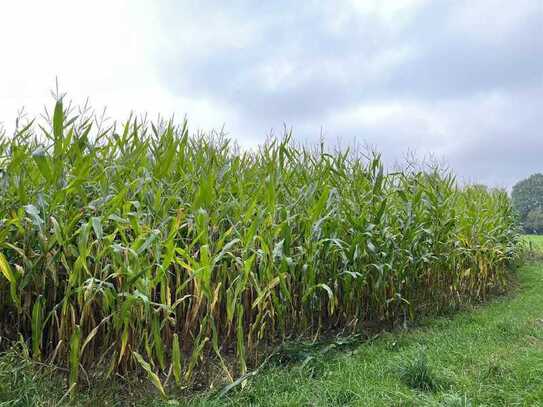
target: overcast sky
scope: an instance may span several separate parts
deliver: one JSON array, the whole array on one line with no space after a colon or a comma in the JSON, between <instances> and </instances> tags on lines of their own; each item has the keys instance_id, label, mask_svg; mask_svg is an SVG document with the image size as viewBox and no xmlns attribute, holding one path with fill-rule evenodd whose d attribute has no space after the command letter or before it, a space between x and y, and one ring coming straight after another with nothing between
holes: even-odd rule
<instances>
[{"instance_id":1,"label":"overcast sky","mask_svg":"<svg viewBox=\"0 0 543 407\"><path fill-rule=\"evenodd\" d=\"M110 117L123 120L130 110L188 118L192 129L223 128L243 146L255 146L272 132L280 136L284 125L292 129L298 141L317 143L322 133L330 145L368 144L379 150L390 164L412 150L420 157L431 154L448 163L461 179L508 187L521 178L543 169L543 0L500 0L302 1L110 1L17 1L0 5L0 120L8 130L23 105L31 115L40 114L45 103L51 104L50 92L58 76L61 88L77 103L88 97L95 108L107 106Z\"/></svg>"}]
</instances>

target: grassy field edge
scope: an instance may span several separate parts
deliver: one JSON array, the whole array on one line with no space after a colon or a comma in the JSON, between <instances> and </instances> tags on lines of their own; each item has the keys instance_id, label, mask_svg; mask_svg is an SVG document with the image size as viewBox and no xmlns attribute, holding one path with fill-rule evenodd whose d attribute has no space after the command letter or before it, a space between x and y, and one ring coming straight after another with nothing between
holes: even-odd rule
<instances>
[{"instance_id":1,"label":"grassy field edge","mask_svg":"<svg viewBox=\"0 0 543 407\"><path fill-rule=\"evenodd\" d=\"M220 399L209 398L209 393L202 393L190 399L161 400L147 383L142 382L137 393L130 393L126 388L137 389L138 383L122 387L123 380L108 386L97 386L81 394L76 403L82 405L233 405L292 405L453 406L530 406L543 404L543 262L533 259L516 271L518 284L511 292L484 305L449 316L424 319L416 329L384 334L374 341L336 352L309 352L297 362L288 366L272 365L250 381L244 389L235 389ZM65 385L58 374L51 374L50 369L31 363L22 351L12 351L0 356L0 406L58 405L64 394ZM529 237L535 246L543 247L543 237Z\"/></svg>"},{"instance_id":2,"label":"grassy field edge","mask_svg":"<svg viewBox=\"0 0 543 407\"><path fill-rule=\"evenodd\" d=\"M303 405L444 406L528 406L543 405L543 261L530 261L516 272L518 284L509 294L495 299L487 304L446 317L425 319L416 329L384 335L377 340L360 346L351 351L320 359L317 355L310 363L300 364L291 369L273 368L257 379L245 390L239 391L232 399L213 403L217 405ZM200 405L209 405L209 400L202 400Z\"/></svg>"}]
</instances>

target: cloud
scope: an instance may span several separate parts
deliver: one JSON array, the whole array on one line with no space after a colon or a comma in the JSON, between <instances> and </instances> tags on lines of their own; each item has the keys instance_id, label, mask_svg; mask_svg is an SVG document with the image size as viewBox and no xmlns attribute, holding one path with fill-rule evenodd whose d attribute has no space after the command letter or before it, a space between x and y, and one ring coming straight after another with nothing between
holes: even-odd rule
<instances>
[{"instance_id":1,"label":"cloud","mask_svg":"<svg viewBox=\"0 0 543 407\"><path fill-rule=\"evenodd\" d=\"M332 5L320 2L298 3L283 2L251 7L251 3L239 1L225 11L203 1L191 9L171 3L161 11L177 18L163 27L172 44L190 31L189 46L170 47L170 53L160 58L160 76L174 93L197 95L238 111L243 124L233 122L233 134L252 132L262 137L270 128L281 129L284 123L293 127L300 140L313 142L319 139L323 127L330 142L346 144L355 141L376 146L392 162L410 150L441 156L465 179L507 186L539 165L529 158L541 131L535 119L543 94L543 6L538 1L514 1L440 2L410 1L398 2L347 2Z\"/></svg>"},{"instance_id":2,"label":"cloud","mask_svg":"<svg viewBox=\"0 0 543 407\"><path fill-rule=\"evenodd\" d=\"M2 60L0 68L0 122L8 129L12 127L18 111L23 107L32 116L40 114L45 106L51 106L52 100L49 91L55 87L55 78L59 79L61 91L68 91L68 97L78 104L89 98L92 105L100 111L105 105L111 118L124 120L132 110L154 116L161 113L167 116L174 113L181 119L185 113L190 113L192 128L222 127L224 121L214 120L218 113L226 117L235 117L235 113L214 105L211 99L199 99L189 95L176 95L165 88L159 75L153 53L162 33L156 30L159 25L159 10L151 3L141 0L123 0L112 2L104 0L97 0L88 5L79 4L66 0L59 0L52 3L24 0L4 6L0 15L0 53Z\"/></svg>"},{"instance_id":3,"label":"cloud","mask_svg":"<svg viewBox=\"0 0 543 407\"><path fill-rule=\"evenodd\" d=\"M487 7L474 8L470 2L436 2L423 6L422 2L404 18L399 28L390 23L385 12L380 15L353 7L347 18L345 9L331 10L329 6L309 6L288 7L289 3L274 2L273 8L249 10L239 5L221 18L214 14L210 21L213 35L199 39L195 30L186 27L186 22L164 28L173 41L190 33L189 47L180 46L164 59L161 69L163 79L179 93L193 93L219 99L258 116L282 115L283 119L298 118L373 99L408 98L447 98L500 89L510 89L529 85L542 77L543 59L538 51L543 50L541 31L542 13L528 6L523 14L519 11L493 26L498 42L489 40L487 29L477 30L475 24L487 19L488 13L509 14L510 6L496 10L486 1ZM173 16L187 13L188 26L194 21L201 28L206 26L207 10L212 7L203 2L201 15L193 16L196 11L174 6L164 12Z\"/></svg>"},{"instance_id":4,"label":"cloud","mask_svg":"<svg viewBox=\"0 0 543 407\"><path fill-rule=\"evenodd\" d=\"M0 111L2 119L14 117L16 109L25 104L34 112L38 111L56 77L77 101L89 96L96 106L107 104L113 117L123 117L132 109L153 113L188 115L192 128L225 128L241 145L252 146L263 141L272 129L279 134L285 125L292 128L298 140L308 143L318 142L322 133L331 145L369 144L381 151L390 164L412 150L423 156L432 153L448 162L461 179L510 186L517 179L542 170L537 151L543 147L538 116L543 106L543 3L535 0L428 1L424 0L319 2L254 2L235 0L225 5L206 0L146 2L142 0L111 2L99 0L83 9L63 0L51 5L28 1L11 3L0 17L0 36L14 40L1 42L0 49L5 61L0 68Z\"/></svg>"}]
</instances>

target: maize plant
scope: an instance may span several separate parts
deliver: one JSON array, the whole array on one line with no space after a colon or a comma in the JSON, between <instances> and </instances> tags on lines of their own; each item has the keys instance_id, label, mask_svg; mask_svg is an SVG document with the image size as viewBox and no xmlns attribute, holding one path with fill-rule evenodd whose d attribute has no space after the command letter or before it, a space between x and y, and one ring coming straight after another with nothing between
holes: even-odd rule
<instances>
[{"instance_id":1,"label":"maize plant","mask_svg":"<svg viewBox=\"0 0 543 407\"><path fill-rule=\"evenodd\" d=\"M255 151L242 151L220 134L190 136L187 122L151 121L132 116L123 124L104 125L85 112L75 113L58 100L49 120L18 125L14 135L0 135L0 336L27 339L33 358L69 368L69 389L76 388L80 368L101 369L109 374L143 368L162 393L161 376L171 371L176 383L187 383L205 360L212 359L225 370L226 377L240 376L266 351L287 338L324 333L339 329L363 332L370 323L402 320L439 312L472 301L481 300L506 286L509 266L517 256L519 237L509 198L504 191L475 186L460 186L452 175L438 169L409 169L387 174L378 153L366 156L293 146L290 135L268 142Z\"/></svg>"}]
</instances>

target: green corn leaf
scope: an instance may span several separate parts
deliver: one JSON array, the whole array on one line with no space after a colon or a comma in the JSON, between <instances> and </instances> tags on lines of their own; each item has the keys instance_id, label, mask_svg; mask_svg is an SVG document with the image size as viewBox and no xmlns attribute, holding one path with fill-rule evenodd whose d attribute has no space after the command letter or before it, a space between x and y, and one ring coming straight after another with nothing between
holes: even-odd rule
<instances>
[{"instance_id":1,"label":"green corn leaf","mask_svg":"<svg viewBox=\"0 0 543 407\"><path fill-rule=\"evenodd\" d=\"M54 152L55 157L60 157L62 150L64 122L64 112L62 99L58 99L55 105L53 116L53 134L55 142L54 147Z\"/></svg>"},{"instance_id":2,"label":"green corn leaf","mask_svg":"<svg viewBox=\"0 0 543 407\"><path fill-rule=\"evenodd\" d=\"M6 258L3 253L0 252L0 270L7 280L12 284L16 284L16 277L11 268Z\"/></svg>"},{"instance_id":3,"label":"green corn leaf","mask_svg":"<svg viewBox=\"0 0 543 407\"><path fill-rule=\"evenodd\" d=\"M41 349L43 333L43 310L44 298L40 294L34 303L32 311L32 354L35 359L40 360L41 358Z\"/></svg>"},{"instance_id":4,"label":"green corn leaf","mask_svg":"<svg viewBox=\"0 0 543 407\"><path fill-rule=\"evenodd\" d=\"M151 367L138 352L132 351L133 354L139 364L145 371L153 384L159 391L161 395L165 400L166 394L163 387L161 382L157 374L153 372Z\"/></svg>"},{"instance_id":5,"label":"green corn leaf","mask_svg":"<svg viewBox=\"0 0 543 407\"><path fill-rule=\"evenodd\" d=\"M53 171L49 162L49 159L43 149L39 149L31 155L33 159L45 180L51 184L53 183L55 178Z\"/></svg>"},{"instance_id":6,"label":"green corn leaf","mask_svg":"<svg viewBox=\"0 0 543 407\"><path fill-rule=\"evenodd\" d=\"M176 332L173 337L172 346L172 369L176 383L179 385L180 384L181 376L182 363L181 352L178 336Z\"/></svg>"},{"instance_id":7,"label":"green corn leaf","mask_svg":"<svg viewBox=\"0 0 543 407\"><path fill-rule=\"evenodd\" d=\"M10 285L10 295L13 302L19 310L21 307L21 300L19 295L17 291L17 282L18 278L17 274L13 271L8 262L6 258L2 252L0 252L0 270L2 274L8 281Z\"/></svg>"},{"instance_id":8,"label":"green corn leaf","mask_svg":"<svg viewBox=\"0 0 543 407\"><path fill-rule=\"evenodd\" d=\"M103 238L103 231L102 226L101 219L97 217L92 217L91 220L92 227L96 236L98 240L102 240Z\"/></svg>"},{"instance_id":9,"label":"green corn leaf","mask_svg":"<svg viewBox=\"0 0 543 407\"><path fill-rule=\"evenodd\" d=\"M154 315L152 319L152 326L153 342L156 355L161 369L164 370L166 365L165 362L165 357L164 344L162 340L161 332L161 328L158 316Z\"/></svg>"},{"instance_id":10,"label":"green corn leaf","mask_svg":"<svg viewBox=\"0 0 543 407\"><path fill-rule=\"evenodd\" d=\"M79 325L75 325L74 330L70 338L69 353L69 384L72 389L72 397L76 395L77 389L78 377L79 373L80 353L81 329Z\"/></svg>"}]
</instances>

